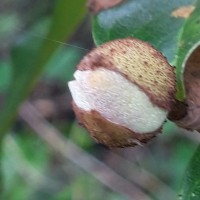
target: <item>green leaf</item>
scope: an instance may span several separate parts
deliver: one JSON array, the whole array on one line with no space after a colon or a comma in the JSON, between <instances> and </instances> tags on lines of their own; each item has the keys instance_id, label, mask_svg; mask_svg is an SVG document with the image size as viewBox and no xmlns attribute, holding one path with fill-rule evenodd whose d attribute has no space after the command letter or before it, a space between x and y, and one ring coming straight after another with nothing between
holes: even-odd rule
<instances>
[{"instance_id":1,"label":"green leaf","mask_svg":"<svg viewBox=\"0 0 200 200\"><path fill-rule=\"evenodd\" d=\"M183 28L179 43L179 46L176 59L175 66L176 64L177 83L177 87L178 91L177 95L177 99L181 100L183 96L184 92L183 77L184 69L187 61L197 47L198 46L200 45L200 1L198 0L195 6L195 10L194 11L191 15L186 21Z\"/></svg>"},{"instance_id":2,"label":"green leaf","mask_svg":"<svg viewBox=\"0 0 200 200\"><path fill-rule=\"evenodd\" d=\"M178 80L182 79L184 70L185 64L186 63L188 58L192 55L193 51L200 45L200 1L197 1L196 6L196 7L190 18L186 21L182 35L181 42L179 43L183 46L182 47L178 52L177 61L177 66L178 66L177 70L178 86L180 92L183 87L183 85L181 85L181 81ZM183 180L181 195L182 200L195 200L199 199L200 195L200 172L199 168L200 154L200 145L199 145L190 162L187 169L185 176ZM177 95L181 96L181 93Z\"/></svg>"},{"instance_id":3,"label":"green leaf","mask_svg":"<svg viewBox=\"0 0 200 200\"><path fill-rule=\"evenodd\" d=\"M199 146L196 151L191 160L187 169L184 177L182 186L181 191L179 196L180 198L180 200L199 200L200 196L200 171L199 167L200 163L200 146Z\"/></svg>"},{"instance_id":4,"label":"green leaf","mask_svg":"<svg viewBox=\"0 0 200 200\"><path fill-rule=\"evenodd\" d=\"M50 58L61 44L55 41L63 42L71 36L73 32L81 21L85 13L85 0L70 1L62 0L57 0L56 2L55 10L51 25L47 35L45 36L46 40L42 37L40 41L37 36L34 38L34 31L27 34L18 41L17 45L13 51L13 66L14 68L13 81L10 87L6 102L0 116L0 140L9 128L15 118L16 113L18 108L21 103L27 96L30 92L37 80L40 76L46 64Z\"/></svg>"},{"instance_id":5,"label":"green leaf","mask_svg":"<svg viewBox=\"0 0 200 200\"><path fill-rule=\"evenodd\" d=\"M185 97L184 95L183 80L182 76L184 59L193 46L195 46L200 39L199 28L199 24L197 24L199 18L198 14L199 10L196 9L194 13L187 19L180 17L176 17L172 14L178 9L189 6L195 6L196 0L180 0L172 1L148 0L150 1L142 0L127 0L122 4L113 8L103 11L93 17L93 37L97 46L108 41L119 38L124 38L129 36L141 39L150 43L165 55L170 63L177 66L178 93L177 98L182 101ZM181 46L183 41L187 41L184 45L184 47ZM192 38L192 41L188 36L189 34ZM199 4L199 0L197 5Z\"/></svg>"},{"instance_id":6,"label":"green leaf","mask_svg":"<svg viewBox=\"0 0 200 200\"><path fill-rule=\"evenodd\" d=\"M51 79L58 80L66 84L66 82L72 79L75 68L78 63L83 55L83 51L76 48L67 47L65 46L60 46L62 47L58 48L52 57L47 64L47 65L44 72L44 77L47 79Z\"/></svg>"}]
</instances>

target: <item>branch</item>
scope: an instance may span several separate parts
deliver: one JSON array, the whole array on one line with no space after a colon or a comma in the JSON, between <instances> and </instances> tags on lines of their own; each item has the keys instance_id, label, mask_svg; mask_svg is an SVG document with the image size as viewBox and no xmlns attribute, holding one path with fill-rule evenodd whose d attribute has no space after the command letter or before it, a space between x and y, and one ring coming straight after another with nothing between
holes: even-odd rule
<instances>
[{"instance_id":1,"label":"branch","mask_svg":"<svg viewBox=\"0 0 200 200\"><path fill-rule=\"evenodd\" d=\"M44 119L40 114L30 103L26 102L22 106L19 112L20 117L48 144L52 149L58 153L65 159L67 159L77 165L85 171L95 177L99 181L106 186L112 190L132 200L136 200L140 199L144 200L148 200L151 198L143 192L135 185L125 179L115 172L110 168L106 165L95 158L91 156L73 143L65 138L62 133L61 133L53 126Z\"/></svg>"}]
</instances>

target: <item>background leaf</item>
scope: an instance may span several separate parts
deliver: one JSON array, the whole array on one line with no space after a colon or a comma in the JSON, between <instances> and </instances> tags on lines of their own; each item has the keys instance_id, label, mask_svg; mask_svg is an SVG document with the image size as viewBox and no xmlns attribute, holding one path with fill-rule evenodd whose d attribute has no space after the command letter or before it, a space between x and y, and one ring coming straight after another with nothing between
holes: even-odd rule
<instances>
[{"instance_id":1,"label":"background leaf","mask_svg":"<svg viewBox=\"0 0 200 200\"><path fill-rule=\"evenodd\" d=\"M199 200L200 194L200 172L199 168L200 160L200 145L197 149L190 162L183 180L183 182L180 195L180 199L185 200Z\"/></svg>"},{"instance_id":2,"label":"background leaf","mask_svg":"<svg viewBox=\"0 0 200 200\"><path fill-rule=\"evenodd\" d=\"M185 65L187 61L193 52L200 44L200 1L198 0L195 5L195 9L193 13L191 15L186 21L185 23L180 37L179 44L178 52L177 52L175 64L176 68L177 76L177 84L178 92L177 97L180 101L181 100L183 92L184 87L183 84L183 76Z\"/></svg>"},{"instance_id":3,"label":"background leaf","mask_svg":"<svg viewBox=\"0 0 200 200\"><path fill-rule=\"evenodd\" d=\"M179 0L171 2L166 1L152 0L148 1L144 0L127 0L122 4L111 9L101 12L97 15L93 17L93 37L97 45L99 45L107 41L119 38L124 38L130 36L149 42L166 56L171 65L177 65L178 83L178 92L177 96L179 100L183 100L185 98L184 94L182 74L183 69L182 67L183 61L186 55L191 49L191 47L199 41L199 34L194 32L196 31L199 33L199 26L195 21L199 12L200 11L195 11L195 14L190 17L186 20L184 16L174 16L173 13L178 9L185 7L190 7L195 6L196 0ZM183 48L181 43L186 39L188 44L184 44L184 53L181 52ZM187 34L192 35L192 41L188 38Z\"/></svg>"},{"instance_id":4,"label":"background leaf","mask_svg":"<svg viewBox=\"0 0 200 200\"><path fill-rule=\"evenodd\" d=\"M73 77L73 74L75 67L78 63L83 55L83 51L80 50L80 49L68 47L69 46L62 46L60 47L59 47L51 58L48 62L44 72L44 76L46 79L50 79L57 80L60 82L62 81L65 85L66 83L66 81L70 81ZM58 61L59 59L59 63Z\"/></svg>"}]
</instances>

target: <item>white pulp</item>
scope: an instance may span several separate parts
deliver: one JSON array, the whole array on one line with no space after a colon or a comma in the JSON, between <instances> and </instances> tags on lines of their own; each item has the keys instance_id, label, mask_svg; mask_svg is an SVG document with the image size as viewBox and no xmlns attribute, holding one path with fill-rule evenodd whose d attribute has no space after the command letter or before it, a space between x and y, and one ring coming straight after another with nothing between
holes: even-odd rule
<instances>
[{"instance_id":1,"label":"white pulp","mask_svg":"<svg viewBox=\"0 0 200 200\"><path fill-rule=\"evenodd\" d=\"M75 80L68 83L73 99L76 105L80 108L86 111L95 110L99 112L103 117L112 122L118 124L127 128L137 133L145 133L152 132L160 128L167 116L167 111L157 106L152 103L147 95L136 85L132 83L118 73L113 71L108 70L104 68L99 68L95 70L80 71L78 70L74 73Z\"/></svg>"}]
</instances>

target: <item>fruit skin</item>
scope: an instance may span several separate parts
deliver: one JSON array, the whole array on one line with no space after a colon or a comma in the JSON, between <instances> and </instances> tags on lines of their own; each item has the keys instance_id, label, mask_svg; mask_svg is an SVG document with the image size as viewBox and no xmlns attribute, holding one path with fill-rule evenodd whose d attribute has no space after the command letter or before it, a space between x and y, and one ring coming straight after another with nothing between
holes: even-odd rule
<instances>
[{"instance_id":1,"label":"fruit skin","mask_svg":"<svg viewBox=\"0 0 200 200\"><path fill-rule=\"evenodd\" d=\"M165 57L161 53L156 50L149 44L140 40L131 38L127 38L125 39L120 39L106 43L95 49L85 56L77 67L77 69L81 71L90 70L94 70L98 68L105 68L114 71L118 73L137 86L148 96L150 101L156 106L167 111L170 111L174 103L175 99L176 84L175 79L175 69L169 65ZM130 146L141 145L147 142L158 134L161 133L163 124L156 130L148 133L137 133L127 128L103 118L100 113L95 110L86 111L79 108L73 101L73 108L80 124L88 130L91 136L95 141L103 144L111 148L116 147L126 147Z\"/></svg>"},{"instance_id":2,"label":"fruit skin","mask_svg":"<svg viewBox=\"0 0 200 200\"><path fill-rule=\"evenodd\" d=\"M110 148L113 148L120 147L120 148L133 146L138 145L142 146L142 145L146 143L151 139L155 137L159 132L160 134L162 130L162 126L157 130L155 132L143 134L137 133L135 133L127 128L111 122L102 117L101 114L94 110L90 111L85 111L79 108L73 102L73 109L80 124L81 125L86 128L89 132L91 137L98 143L104 144Z\"/></svg>"},{"instance_id":3,"label":"fruit skin","mask_svg":"<svg viewBox=\"0 0 200 200\"><path fill-rule=\"evenodd\" d=\"M174 67L170 66L168 62L164 56L149 44L138 39L128 37L130 38L120 39L108 42L91 51L90 53L86 55L77 67L78 70L94 70L100 67L103 67L107 69L112 70L119 73L131 82L135 84L147 94L151 101L151 102L160 107L170 111L173 105L175 100L176 84L175 72Z\"/></svg>"}]
</instances>

